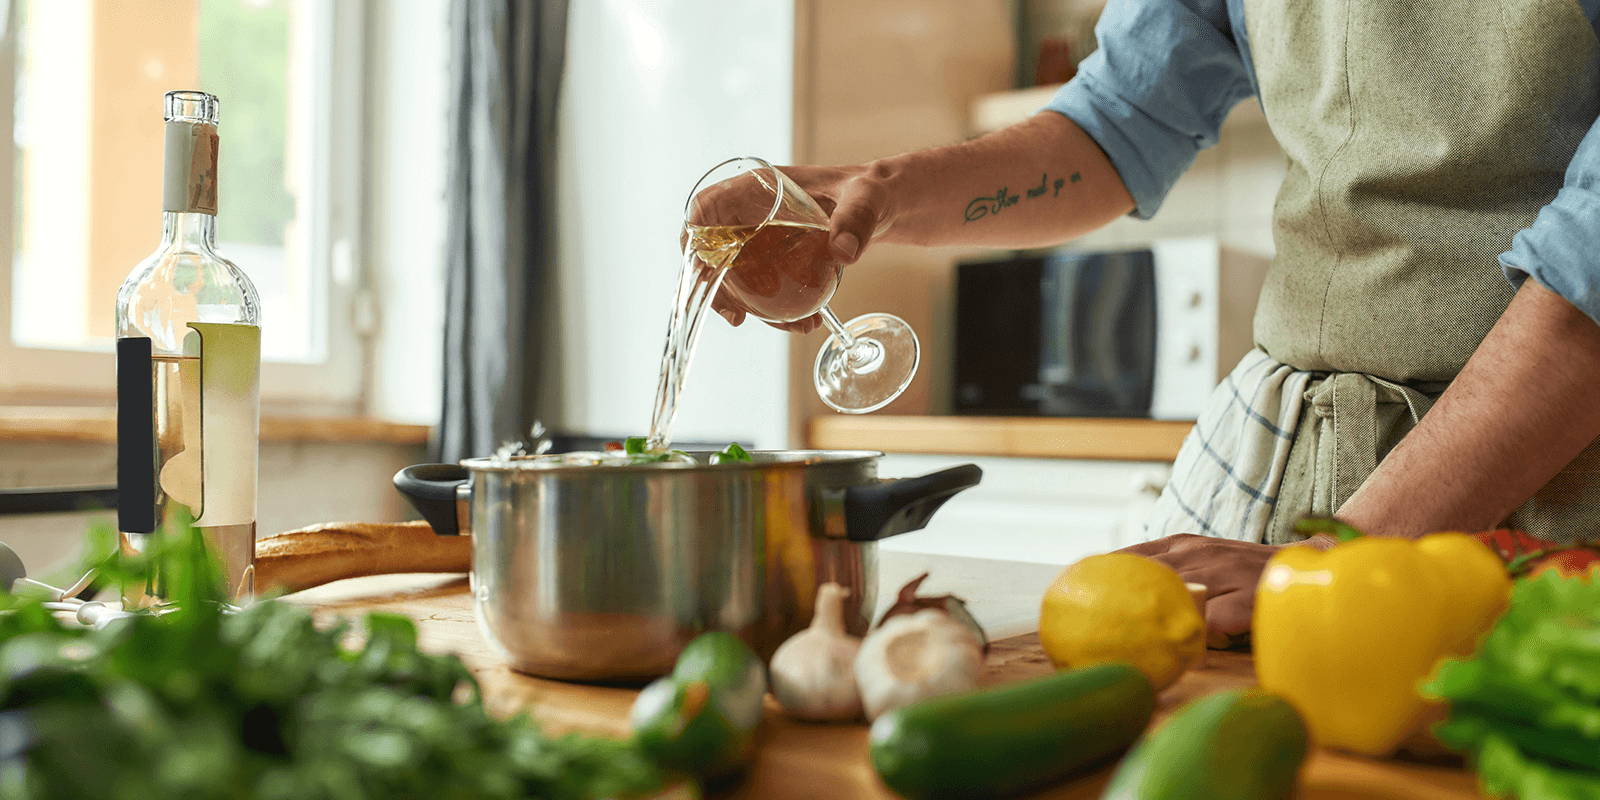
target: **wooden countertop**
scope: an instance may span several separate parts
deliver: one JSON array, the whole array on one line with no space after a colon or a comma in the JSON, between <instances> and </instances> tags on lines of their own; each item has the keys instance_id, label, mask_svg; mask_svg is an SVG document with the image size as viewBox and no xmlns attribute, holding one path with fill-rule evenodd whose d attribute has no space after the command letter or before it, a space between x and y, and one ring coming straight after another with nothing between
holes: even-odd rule
<instances>
[{"instance_id":1,"label":"wooden countertop","mask_svg":"<svg viewBox=\"0 0 1600 800\"><path fill-rule=\"evenodd\" d=\"M116 421L114 407L71 407L0 406L0 441L62 442L67 443L114 443L116 439ZM261 440L267 442L356 442L414 445L427 444L430 430L428 426L403 424L361 417L304 417L267 415L261 419Z\"/></svg>"},{"instance_id":2,"label":"wooden countertop","mask_svg":"<svg viewBox=\"0 0 1600 800\"><path fill-rule=\"evenodd\" d=\"M822 449L868 449L908 453L1172 462L1192 422L1112 418L995 417L955 416L831 415L811 418L806 429L807 446Z\"/></svg>"},{"instance_id":3,"label":"wooden countertop","mask_svg":"<svg viewBox=\"0 0 1600 800\"><path fill-rule=\"evenodd\" d=\"M421 645L431 650L457 652L480 681L490 708L497 714L528 710L551 732L579 731L620 737L628 734L627 714L636 693L633 689L543 680L511 671L486 645L475 624L464 576L385 576L339 582L291 596L291 601L310 605L323 614L355 615L378 610L404 614L418 620ZM728 796L772 800L795 798L893 798L893 794L879 782L868 761L865 725L819 725L796 722L783 717L769 696L760 749L750 772ZM1366 799L1387 800L1478 798L1474 778L1451 756L1436 752L1427 758L1404 761L1368 759L1319 750L1311 756L1302 775L1301 800ZM1161 716L1186 702L1213 691L1253 684L1253 668L1248 654L1212 651L1205 666L1190 672L1160 696ZM1032 634L997 641L989 657L985 683L994 684L1049 674L1051 667ZM1106 767L1036 794L1042 800L1087 800L1098 798L1114 767Z\"/></svg>"}]
</instances>

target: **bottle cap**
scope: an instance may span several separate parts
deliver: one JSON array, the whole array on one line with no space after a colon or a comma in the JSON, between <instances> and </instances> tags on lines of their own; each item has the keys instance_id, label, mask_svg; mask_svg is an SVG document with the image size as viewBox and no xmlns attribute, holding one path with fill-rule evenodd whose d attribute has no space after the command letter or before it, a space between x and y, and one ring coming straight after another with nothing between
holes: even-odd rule
<instances>
[{"instance_id":1,"label":"bottle cap","mask_svg":"<svg viewBox=\"0 0 1600 800\"><path fill-rule=\"evenodd\" d=\"M180 122L215 125L219 124L219 108L220 102L216 96L205 92L194 90L176 90L165 93L164 102L164 119L168 122Z\"/></svg>"}]
</instances>

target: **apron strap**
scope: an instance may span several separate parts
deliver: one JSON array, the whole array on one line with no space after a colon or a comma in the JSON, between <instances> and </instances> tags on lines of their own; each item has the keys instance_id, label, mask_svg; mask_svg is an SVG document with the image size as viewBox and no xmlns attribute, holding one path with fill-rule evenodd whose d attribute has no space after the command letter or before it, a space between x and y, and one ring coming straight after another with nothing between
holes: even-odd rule
<instances>
[{"instance_id":1,"label":"apron strap","mask_svg":"<svg viewBox=\"0 0 1600 800\"><path fill-rule=\"evenodd\" d=\"M1317 470L1325 476L1330 512L1339 509L1376 468L1381 446L1388 442L1380 440L1379 420L1378 407L1380 402L1404 402L1413 427L1431 407L1434 398L1414 388L1363 373L1331 373L1311 390L1310 397L1313 407L1330 434L1318 449Z\"/></svg>"}]
</instances>

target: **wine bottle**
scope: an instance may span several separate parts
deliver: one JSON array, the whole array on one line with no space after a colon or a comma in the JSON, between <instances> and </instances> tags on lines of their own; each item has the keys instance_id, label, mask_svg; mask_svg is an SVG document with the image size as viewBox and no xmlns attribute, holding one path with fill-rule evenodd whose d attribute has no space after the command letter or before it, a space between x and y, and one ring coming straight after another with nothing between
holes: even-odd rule
<instances>
[{"instance_id":1,"label":"wine bottle","mask_svg":"<svg viewBox=\"0 0 1600 800\"><path fill-rule=\"evenodd\" d=\"M162 238L156 250L133 269L118 291L116 313L117 347L119 528L124 549L143 552L164 523L182 514L192 519L221 566L228 591L236 598L252 595L258 456L260 337L258 295L247 275L215 250L219 105L217 97L199 91L175 91L165 94L165 118ZM143 595L125 599L141 603L151 598Z\"/></svg>"}]
</instances>

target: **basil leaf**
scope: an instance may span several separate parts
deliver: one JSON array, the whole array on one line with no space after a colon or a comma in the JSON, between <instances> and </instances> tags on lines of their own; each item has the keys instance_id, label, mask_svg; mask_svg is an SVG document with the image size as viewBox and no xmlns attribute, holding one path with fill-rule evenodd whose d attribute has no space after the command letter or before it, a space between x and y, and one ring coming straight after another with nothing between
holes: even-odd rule
<instances>
[{"instance_id":1,"label":"basil leaf","mask_svg":"<svg viewBox=\"0 0 1600 800\"><path fill-rule=\"evenodd\" d=\"M717 463L738 462L743 462L748 463L754 461L749 453L736 442L730 442L719 454L721 457Z\"/></svg>"},{"instance_id":2,"label":"basil leaf","mask_svg":"<svg viewBox=\"0 0 1600 800\"><path fill-rule=\"evenodd\" d=\"M642 455L647 453L647 437L637 436L626 438L623 443L624 451L627 455L635 456Z\"/></svg>"}]
</instances>

